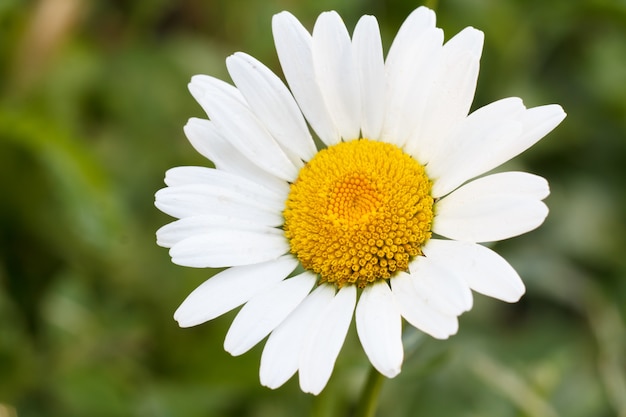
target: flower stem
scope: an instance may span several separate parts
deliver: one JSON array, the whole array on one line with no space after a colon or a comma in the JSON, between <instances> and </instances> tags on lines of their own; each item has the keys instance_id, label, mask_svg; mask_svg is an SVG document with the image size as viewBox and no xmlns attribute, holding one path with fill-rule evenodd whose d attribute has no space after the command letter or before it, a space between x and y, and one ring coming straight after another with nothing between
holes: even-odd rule
<instances>
[{"instance_id":1,"label":"flower stem","mask_svg":"<svg viewBox=\"0 0 626 417\"><path fill-rule=\"evenodd\" d=\"M366 382L360 397L354 417L374 417L376 412L380 392L385 378L376 369L372 367L367 378Z\"/></svg>"}]
</instances>

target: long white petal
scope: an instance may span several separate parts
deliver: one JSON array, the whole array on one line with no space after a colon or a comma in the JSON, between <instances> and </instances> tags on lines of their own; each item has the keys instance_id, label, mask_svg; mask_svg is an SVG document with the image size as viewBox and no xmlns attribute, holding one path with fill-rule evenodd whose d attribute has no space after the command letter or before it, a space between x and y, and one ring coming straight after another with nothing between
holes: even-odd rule
<instances>
[{"instance_id":1,"label":"long white petal","mask_svg":"<svg viewBox=\"0 0 626 417\"><path fill-rule=\"evenodd\" d=\"M400 372L403 359L401 316L387 282L380 282L365 287L359 299L355 312L356 326L359 338L365 352L373 366L382 374L389 378L393 378Z\"/></svg>"},{"instance_id":2,"label":"long white petal","mask_svg":"<svg viewBox=\"0 0 626 417\"><path fill-rule=\"evenodd\" d=\"M257 344L281 323L305 298L315 283L317 278L315 274L309 272L305 272L294 277L286 279L251 298L238 313L229 329L224 342L224 349L234 356L241 355Z\"/></svg>"},{"instance_id":3,"label":"long white petal","mask_svg":"<svg viewBox=\"0 0 626 417\"><path fill-rule=\"evenodd\" d=\"M421 295L417 293L413 281L418 278L403 272L399 272L390 281L393 294L402 315L410 324L437 339L446 339L458 331L458 321L456 316L443 314L425 302Z\"/></svg>"},{"instance_id":4,"label":"long white petal","mask_svg":"<svg viewBox=\"0 0 626 417\"><path fill-rule=\"evenodd\" d=\"M436 18L433 11L424 7L420 7L411 14L402 25L392 44L385 62L386 84L385 107L385 115L382 133L382 139L387 142L395 144L402 147L412 135L413 130L426 119L428 109L427 96L437 65L443 41L443 31L435 27Z\"/></svg>"},{"instance_id":5,"label":"long white petal","mask_svg":"<svg viewBox=\"0 0 626 417\"><path fill-rule=\"evenodd\" d=\"M287 255L276 260L252 265L231 267L215 275L196 288L183 302L174 314L174 318L181 327L191 327L213 319L245 303L257 293L265 288L273 285L282 280L296 268L298 262L294 257Z\"/></svg>"},{"instance_id":6,"label":"long white petal","mask_svg":"<svg viewBox=\"0 0 626 417\"><path fill-rule=\"evenodd\" d=\"M335 287L330 284L322 284L311 293L305 299L270 335L265 345L261 359L260 368L260 376L261 384L270 388L274 389L282 385L297 372L300 362L300 356L313 325L319 319L320 313L324 311L333 299L335 294Z\"/></svg>"},{"instance_id":7,"label":"long white petal","mask_svg":"<svg viewBox=\"0 0 626 417\"><path fill-rule=\"evenodd\" d=\"M191 118L184 127L185 134L192 145L201 155L212 161L216 168L228 172L247 178L269 189L275 190L280 193L288 193L289 187L287 182L269 173L258 166L242 154L230 143L225 139L213 122L205 119Z\"/></svg>"},{"instance_id":8,"label":"long white petal","mask_svg":"<svg viewBox=\"0 0 626 417\"><path fill-rule=\"evenodd\" d=\"M166 173L165 182L168 186L173 187L197 184L205 184L212 187L231 190L280 211L284 208L284 203L288 194L283 190L279 191L275 189L265 188L245 177L220 170L212 168L192 166L182 166L169 169Z\"/></svg>"},{"instance_id":9,"label":"long white petal","mask_svg":"<svg viewBox=\"0 0 626 417\"><path fill-rule=\"evenodd\" d=\"M425 7L419 7L412 12L405 20L398 31L393 41L387 56L386 63L389 67L401 67L394 61L402 62L405 55L415 47L416 41L428 31L435 28L436 20L436 15L433 11Z\"/></svg>"},{"instance_id":10,"label":"long white petal","mask_svg":"<svg viewBox=\"0 0 626 417\"><path fill-rule=\"evenodd\" d=\"M232 90L226 87L224 82L212 77L195 75L188 87L193 96L200 104L227 140L235 146L240 153L266 171L286 181L293 181L297 177L298 169L252 112L248 106L232 94Z\"/></svg>"},{"instance_id":11,"label":"long white petal","mask_svg":"<svg viewBox=\"0 0 626 417\"><path fill-rule=\"evenodd\" d=\"M445 146L437 146L437 152L432 154L427 165L428 174L434 181L432 193L436 197L440 197L450 192L466 181L483 172L481 162L490 156L496 149L513 143L522 133L523 129L522 125L518 120L525 110L522 99L511 97L494 102L483 107L469 115L445 141Z\"/></svg>"},{"instance_id":12,"label":"long white petal","mask_svg":"<svg viewBox=\"0 0 626 417\"><path fill-rule=\"evenodd\" d=\"M508 153L500 155L492 163L498 165L507 161L532 146L550 132L564 120L566 114L560 105L555 104L551 104L527 109L522 115L520 119L523 125L523 134L516 143L517 147L512 147L508 149Z\"/></svg>"},{"instance_id":13,"label":"long white petal","mask_svg":"<svg viewBox=\"0 0 626 417\"><path fill-rule=\"evenodd\" d=\"M427 117L424 117L413 132L414 137L407 145L406 151L415 156L421 163L427 163L433 154L437 153L438 148L446 146L445 139L464 119L468 115L475 92L484 37L481 31L468 27L459 33L444 45L439 62L429 89L425 94L427 106L425 110Z\"/></svg>"},{"instance_id":14,"label":"long white petal","mask_svg":"<svg viewBox=\"0 0 626 417\"><path fill-rule=\"evenodd\" d=\"M481 245L475 243L447 240L431 239L423 248L424 254L430 259L438 263L444 264L449 268L455 270L458 275L463 277L468 284L473 290L482 294L508 302L517 302L525 291L525 286L517 273L507 261L494 251Z\"/></svg>"},{"instance_id":15,"label":"long white petal","mask_svg":"<svg viewBox=\"0 0 626 417\"><path fill-rule=\"evenodd\" d=\"M378 23L375 17L366 15L359 20L355 28L352 39L358 73L358 79L360 87L361 105L361 133L363 137L375 140L380 138L385 111L385 68L382 44Z\"/></svg>"},{"instance_id":16,"label":"long white petal","mask_svg":"<svg viewBox=\"0 0 626 417\"><path fill-rule=\"evenodd\" d=\"M163 247L170 248L181 241L190 237L204 234L216 229L243 230L257 230L264 226L258 222L250 220L244 220L231 216L225 215L207 214L198 216L186 217L167 224L159 229L156 234L157 238L157 244Z\"/></svg>"},{"instance_id":17,"label":"long white petal","mask_svg":"<svg viewBox=\"0 0 626 417\"><path fill-rule=\"evenodd\" d=\"M278 258L289 251L289 244L281 230L270 228L265 228L257 230L239 230L215 229L200 235L193 236L179 242L170 249L170 254L173 263L183 266L202 268L209 267L215 268L253 264L272 260Z\"/></svg>"},{"instance_id":18,"label":"long white petal","mask_svg":"<svg viewBox=\"0 0 626 417\"><path fill-rule=\"evenodd\" d=\"M273 16L272 25L274 40L279 60L284 74L292 93L304 115L312 128L323 142L329 146L340 142L340 135L326 106L322 93L318 86L314 68L311 36L308 32L293 15L288 12L284 11Z\"/></svg>"},{"instance_id":19,"label":"long white petal","mask_svg":"<svg viewBox=\"0 0 626 417\"><path fill-rule=\"evenodd\" d=\"M425 302L444 314L452 316L457 316L471 309L473 302L472 295L469 286L463 278L457 274L455 270L448 268L445 263L437 263L427 257L421 256L415 259L409 266L413 277L413 284L417 292Z\"/></svg>"},{"instance_id":20,"label":"long white petal","mask_svg":"<svg viewBox=\"0 0 626 417\"><path fill-rule=\"evenodd\" d=\"M210 214L223 215L254 221L261 225L280 226L284 221L281 211L257 201L253 194L245 194L221 187L216 187L206 184L196 184L184 186L170 187L159 190L155 195L155 206L168 215L178 218Z\"/></svg>"},{"instance_id":21,"label":"long white petal","mask_svg":"<svg viewBox=\"0 0 626 417\"><path fill-rule=\"evenodd\" d=\"M356 139L360 136L361 102L356 62L349 34L340 16L335 11L321 13L315 24L312 35L312 46L313 62L317 81L328 110L332 115L340 135L345 140Z\"/></svg>"},{"instance_id":22,"label":"long white petal","mask_svg":"<svg viewBox=\"0 0 626 417\"><path fill-rule=\"evenodd\" d=\"M487 105L470 114L446 140L444 145L428 163L428 175L435 180L432 192L435 197L442 197L466 181L493 169L529 148L561 122L566 115L559 105L550 105L526 109L519 98L507 98Z\"/></svg>"},{"instance_id":23,"label":"long white petal","mask_svg":"<svg viewBox=\"0 0 626 417\"><path fill-rule=\"evenodd\" d=\"M308 161L315 155L316 149L302 113L290 92L280 79L266 66L251 56L244 53L239 52L227 58L226 63L230 74L237 87L243 95L254 113L279 144L303 160Z\"/></svg>"},{"instance_id":24,"label":"long white petal","mask_svg":"<svg viewBox=\"0 0 626 417\"><path fill-rule=\"evenodd\" d=\"M505 172L480 178L461 187L438 202L436 206L436 216L433 223L433 232L451 239L473 242L485 242L502 240L528 232L542 224L548 213L548 208L541 200L549 194L548 182L541 177L523 172Z\"/></svg>"},{"instance_id":25,"label":"long white petal","mask_svg":"<svg viewBox=\"0 0 626 417\"><path fill-rule=\"evenodd\" d=\"M234 86L222 80L220 80L208 75L199 74L192 76L191 83L196 86L198 90L212 90L217 88L226 96L242 105L246 105L246 101L240 91ZM199 101L192 91L192 93L202 108L208 113L207 108L204 107L204 101Z\"/></svg>"},{"instance_id":26,"label":"long white petal","mask_svg":"<svg viewBox=\"0 0 626 417\"><path fill-rule=\"evenodd\" d=\"M300 386L303 391L317 395L326 385L332 372L336 359L343 344L353 315L356 301L356 288L353 284L342 288L328 306L324 312L320 312L320 316L315 329L311 329L311 334L305 345L300 358L299 373Z\"/></svg>"},{"instance_id":27,"label":"long white petal","mask_svg":"<svg viewBox=\"0 0 626 417\"><path fill-rule=\"evenodd\" d=\"M501 165L529 148L557 126L567 116L559 105L549 105L526 109L519 98L508 98L490 104L472 113L459 127L441 150L439 159L445 161L440 170L443 174L433 186L433 194L437 196L444 195L466 181ZM439 161L430 161L432 170Z\"/></svg>"}]
</instances>

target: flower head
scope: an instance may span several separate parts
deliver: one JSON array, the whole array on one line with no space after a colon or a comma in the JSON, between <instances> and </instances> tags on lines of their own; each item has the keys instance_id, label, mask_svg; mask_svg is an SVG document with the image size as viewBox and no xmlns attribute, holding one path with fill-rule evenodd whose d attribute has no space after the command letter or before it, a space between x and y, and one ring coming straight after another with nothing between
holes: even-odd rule
<instances>
[{"instance_id":1,"label":"flower head","mask_svg":"<svg viewBox=\"0 0 626 417\"><path fill-rule=\"evenodd\" d=\"M508 302L518 301L525 287L513 268L500 256L480 243L505 239L533 230L543 222L549 210L542 201L550 192L545 179L522 171L482 175L526 150L559 124L566 115L558 104L527 109L519 98L504 98L470 113L483 43L483 33L468 27L445 43L432 11L421 6L405 20L385 59L376 18L363 15L351 37L337 12L321 13L311 34L287 11L273 17L273 30L277 52L289 88L262 63L240 52L225 61L235 86L208 76L194 76L188 87L210 119L190 119L184 130L194 148L213 162L216 168L180 167L167 171L165 188L156 193L156 207L178 219L157 231L158 245L169 247L173 262L183 266L225 268L193 291L174 314L182 327L203 323L242 305L227 334L224 348L233 355L241 355L269 335L261 357L260 376L263 385L276 389L298 371L302 391L318 394L328 381L354 314L360 342L373 366L388 378L399 374L403 359L402 320L440 340L458 332L458 316L472 307L472 290ZM311 130L323 145L316 146Z\"/></svg>"}]
</instances>

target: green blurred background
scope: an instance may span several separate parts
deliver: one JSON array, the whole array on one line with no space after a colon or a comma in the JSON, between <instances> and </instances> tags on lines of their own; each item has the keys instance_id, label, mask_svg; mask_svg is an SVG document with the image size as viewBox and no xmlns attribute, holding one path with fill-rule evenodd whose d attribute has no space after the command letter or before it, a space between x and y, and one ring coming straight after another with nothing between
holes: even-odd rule
<instances>
[{"instance_id":1,"label":"green blurred background","mask_svg":"<svg viewBox=\"0 0 626 417\"><path fill-rule=\"evenodd\" d=\"M262 345L235 359L222 350L222 341L235 312L193 329L179 329L171 317L179 302L214 271L172 266L166 250L155 246L154 230L171 220L153 207L153 193L161 187L165 169L180 165L207 165L187 142L181 129L189 116L204 116L185 88L191 75L205 73L228 79L223 59L239 49L250 53L280 73L271 35L271 15L287 8L310 29L321 10L336 9L351 30L362 13L378 16L386 49L404 18L419 4L405 0L296 1L292 0L129 1L45 0L38 1L0 0L0 9L0 417L72 416L351 416L369 366L352 328L327 389L317 398L299 392L296 377L275 392L260 386L257 377ZM529 107L555 102L563 106L569 116L555 132L506 167L531 171L549 178L552 189L549 218L541 229L495 246L523 276L528 290L520 303L511 305L475 295L475 308L461 317L459 334L446 341L435 341L407 328L407 358L400 376L384 383L378 416L626 417L626 209L626 3L622 0L440 0L437 21L449 37L469 24L484 30L486 38L475 108L505 96L521 96Z\"/></svg>"}]
</instances>

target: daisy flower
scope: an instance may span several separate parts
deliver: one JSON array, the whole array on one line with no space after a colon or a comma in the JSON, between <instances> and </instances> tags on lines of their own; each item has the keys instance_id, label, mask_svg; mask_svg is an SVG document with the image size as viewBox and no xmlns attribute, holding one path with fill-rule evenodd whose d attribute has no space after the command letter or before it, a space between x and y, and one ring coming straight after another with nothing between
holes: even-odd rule
<instances>
[{"instance_id":1,"label":"daisy flower","mask_svg":"<svg viewBox=\"0 0 626 417\"><path fill-rule=\"evenodd\" d=\"M503 240L537 228L549 212L542 200L550 193L546 179L524 172L487 173L533 145L561 122L566 115L558 104L527 109L519 98L504 98L469 113L476 86L484 33L469 26L445 43L432 11L422 6L407 16L385 57L376 18L363 15L351 36L336 12L321 13L310 34L288 11L275 15L272 22L275 45L288 88L277 75L256 59L240 51L227 58L226 64L234 85L203 74L192 77L189 90L207 114L209 119L191 118L183 130L195 149L214 163L215 167L176 167L166 172L166 187L156 192L156 207L178 219L157 231L157 244L170 249L172 262L186 267L226 268L203 283L186 298L173 316L183 328L204 323L242 305L226 336L223 348L233 355L241 355L267 337L260 364L260 383L271 388L280 387L298 371L301 390L317 395L326 385L354 315L359 340L372 365L389 379L399 374L403 360L402 321L440 340L458 332L458 316L472 307L472 291L508 302L516 302L526 290L517 272L499 255L480 243Z\"/></svg>"}]
</instances>

